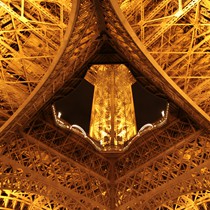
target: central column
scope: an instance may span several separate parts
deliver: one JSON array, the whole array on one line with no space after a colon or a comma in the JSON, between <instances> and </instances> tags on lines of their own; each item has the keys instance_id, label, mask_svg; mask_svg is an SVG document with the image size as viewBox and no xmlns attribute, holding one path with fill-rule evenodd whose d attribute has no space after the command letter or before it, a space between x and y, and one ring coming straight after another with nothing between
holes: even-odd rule
<instances>
[{"instance_id":1,"label":"central column","mask_svg":"<svg viewBox=\"0 0 210 210\"><path fill-rule=\"evenodd\" d=\"M111 77L111 87L110 85L111 93L111 145L112 147L118 143L115 140L116 136L115 138L115 133L114 128L115 128L114 124L115 126L114 120L115 122L114 118L115 120L114 114L115 116L115 71L112 70L110 73Z\"/></svg>"},{"instance_id":2,"label":"central column","mask_svg":"<svg viewBox=\"0 0 210 210\"><path fill-rule=\"evenodd\" d=\"M119 149L123 147L124 143L136 134L136 124L135 115L132 92L131 86L135 81L132 75L125 65L93 65L87 73L85 79L94 85L94 95L93 99L91 116L90 127L90 131L89 135L96 140L98 140L104 149Z\"/></svg>"}]
</instances>

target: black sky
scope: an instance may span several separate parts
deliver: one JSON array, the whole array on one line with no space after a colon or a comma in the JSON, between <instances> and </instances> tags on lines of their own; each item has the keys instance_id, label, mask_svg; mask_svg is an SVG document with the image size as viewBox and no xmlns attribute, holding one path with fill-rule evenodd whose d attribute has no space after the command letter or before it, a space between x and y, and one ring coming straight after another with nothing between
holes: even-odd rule
<instances>
[{"instance_id":1,"label":"black sky","mask_svg":"<svg viewBox=\"0 0 210 210\"><path fill-rule=\"evenodd\" d=\"M71 124L76 124L80 126L87 132L89 132L90 114L91 116L92 101L94 89L94 86L92 85L84 79L82 81L75 90L70 93L62 99L56 102L55 105L56 109L62 113L62 118Z\"/></svg>"}]
</instances>

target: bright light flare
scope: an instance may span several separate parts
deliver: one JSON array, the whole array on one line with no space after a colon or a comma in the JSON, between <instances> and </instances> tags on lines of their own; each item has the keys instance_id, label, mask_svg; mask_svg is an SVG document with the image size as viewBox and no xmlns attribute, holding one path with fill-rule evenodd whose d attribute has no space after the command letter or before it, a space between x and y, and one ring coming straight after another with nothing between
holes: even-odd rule
<instances>
[{"instance_id":1,"label":"bright light flare","mask_svg":"<svg viewBox=\"0 0 210 210\"><path fill-rule=\"evenodd\" d=\"M62 113L60 112L58 112L58 118L61 118Z\"/></svg>"}]
</instances>

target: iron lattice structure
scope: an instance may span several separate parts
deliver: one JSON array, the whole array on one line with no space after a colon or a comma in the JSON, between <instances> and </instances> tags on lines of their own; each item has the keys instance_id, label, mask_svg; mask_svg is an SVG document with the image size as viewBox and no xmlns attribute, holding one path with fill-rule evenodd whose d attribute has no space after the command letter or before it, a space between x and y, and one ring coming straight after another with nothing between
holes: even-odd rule
<instances>
[{"instance_id":1,"label":"iron lattice structure","mask_svg":"<svg viewBox=\"0 0 210 210\"><path fill-rule=\"evenodd\" d=\"M209 209L210 203L210 84L210 22L210 0L118 0L60 0L41 1L37 0L0 0L0 153L0 209L32 209L57 209L92 209L162 210L181 209ZM145 133L123 154L101 154L78 133L70 132L57 127L53 119L50 106L57 100L75 88L91 64L115 64L120 63L126 65L137 79L151 92L168 100L170 104L168 120L164 126Z\"/></svg>"}]
</instances>

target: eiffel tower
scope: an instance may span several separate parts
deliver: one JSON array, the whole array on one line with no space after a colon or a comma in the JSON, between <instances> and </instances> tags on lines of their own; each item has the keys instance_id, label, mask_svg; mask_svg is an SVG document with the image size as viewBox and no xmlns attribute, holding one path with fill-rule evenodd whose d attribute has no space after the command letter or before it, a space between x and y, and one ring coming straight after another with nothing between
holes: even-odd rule
<instances>
[{"instance_id":1,"label":"eiffel tower","mask_svg":"<svg viewBox=\"0 0 210 210\"><path fill-rule=\"evenodd\" d=\"M0 127L0 209L29 210L106 210L179 210L183 209L198 210L210 210L210 60L210 0L65 0L0 0ZM119 153L104 153L96 150L81 133L63 129L55 123L52 106L56 101L75 89L91 65L125 64L137 80L151 93L167 100L170 105L167 122L162 126L144 133L135 140L126 151Z\"/></svg>"}]
</instances>

